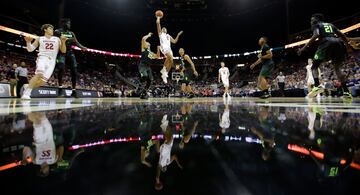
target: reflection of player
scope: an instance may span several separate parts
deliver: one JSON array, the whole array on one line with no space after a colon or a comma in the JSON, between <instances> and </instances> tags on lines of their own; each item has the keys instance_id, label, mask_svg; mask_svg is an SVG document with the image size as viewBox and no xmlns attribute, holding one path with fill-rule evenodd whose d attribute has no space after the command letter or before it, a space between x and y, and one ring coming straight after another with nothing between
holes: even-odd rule
<instances>
[{"instance_id":1,"label":"reflection of player","mask_svg":"<svg viewBox=\"0 0 360 195\"><path fill-rule=\"evenodd\" d=\"M34 127L33 136L33 141L34 151L29 147L24 147L23 154L24 159L30 157L34 160L32 162L37 165L40 165L40 176L47 176L49 173L49 165L55 164L58 159L58 155L56 150L55 145L53 134L53 130L52 126L44 113L40 112L34 112L28 114L28 119L33 122L33 129Z\"/></svg>"},{"instance_id":2,"label":"reflection of player","mask_svg":"<svg viewBox=\"0 0 360 195\"><path fill-rule=\"evenodd\" d=\"M36 62L36 68L35 75L30 81L28 86L25 90L21 98L24 99L30 99L32 89L39 87L45 84L52 75L54 68L55 68L56 58L59 50L64 53L66 52L66 47L65 43L67 39L66 37L61 37L61 41L58 37L53 36L53 26L50 24L45 24L40 28L45 35L38 38L32 43L32 38L28 37L25 37L26 42L27 46L27 50L30 52L34 51L39 46L39 51L38 56Z\"/></svg>"},{"instance_id":3,"label":"reflection of player","mask_svg":"<svg viewBox=\"0 0 360 195\"><path fill-rule=\"evenodd\" d=\"M145 100L148 96L147 95L148 90L150 87L151 83L153 80L153 76L152 71L150 67L151 59L155 59L160 57L160 51L158 46L157 54L154 54L150 49L150 43L146 40L151 37L152 33L149 33L149 34L143 37L141 43L141 57L140 62L138 66L140 77L141 82L146 82L146 84L142 86L142 88L140 94L140 98Z\"/></svg>"},{"instance_id":4,"label":"reflection of player","mask_svg":"<svg viewBox=\"0 0 360 195\"><path fill-rule=\"evenodd\" d=\"M272 77L272 73L274 69L274 63L272 59L272 53L270 48L267 44L268 40L264 37L261 37L258 42L261 47L261 52L258 56L258 60L250 66L251 69L256 68L254 67L262 63L262 67L260 73L258 77L258 87L262 90L262 94L261 98L268 98L271 96L269 91L269 87L270 87L268 83L269 81Z\"/></svg>"},{"instance_id":5,"label":"reflection of player","mask_svg":"<svg viewBox=\"0 0 360 195\"><path fill-rule=\"evenodd\" d=\"M255 134L261 140L263 149L262 148L262 153L261 155L263 160L266 161L270 159L272 151L273 151L275 144L275 138L271 130L274 126L273 122L269 117L269 113L270 115L268 108L264 107L260 107L259 110L260 108L258 115L258 119L260 123L260 127L251 127L251 132Z\"/></svg>"},{"instance_id":6,"label":"reflection of player","mask_svg":"<svg viewBox=\"0 0 360 195\"><path fill-rule=\"evenodd\" d=\"M320 129L322 125L322 119L321 121L322 111L320 109L315 106L312 106L308 108L308 130L310 131L309 138L309 139L313 140L315 137L315 129Z\"/></svg>"},{"instance_id":7,"label":"reflection of player","mask_svg":"<svg viewBox=\"0 0 360 195\"><path fill-rule=\"evenodd\" d=\"M313 33L312 37L306 45L298 51L299 56L311 45L319 38L319 45L313 59L312 72L314 80L314 86L311 91L308 95L308 97L314 97L319 94L323 92L324 90L320 85L318 67L324 62L331 60L333 64L335 72L338 78L341 82L341 86L343 93L344 98L352 99L352 96L348 89L346 85L346 76L342 73L340 69L342 65L346 58L347 53L346 49L351 50L351 46L349 45L348 40L344 34L332 24L323 22L325 17L321 14L314 14L311 18L311 22Z\"/></svg>"},{"instance_id":8,"label":"reflection of player","mask_svg":"<svg viewBox=\"0 0 360 195\"><path fill-rule=\"evenodd\" d=\"M165 55L166 59L165 60L163 69L161 70L162 78L164 83L167 83L167 78L173 64L173 53L171 47L171 43L176 44L178 41L180 36L183 32L184 31L180 31L177 35L175 39L174 39L167 33L167 29L165 27L161 28L160 21L160 17L157 17L156 24L157 22L157 29L160 41L160 46L161 52Z\"/></svg>"},{"instance_id":9,"label":"reflection of player","mask_svg":"<svg viewBox=\"0 0 360 195\"><path fill-rule=\"evenodd\" d=\"M182 169L182 167L180 164L176 155L171 155L171 152L173 144L173 134L170 128L171 127L168 127L165 132L164 135L165 140L163 144L160 147L160 153L159 162L157 168L156 178L155 189L157 190L161 190L163 187L162 183L160 180L160 176L161 172L165 172L167 170L167 166L171 164L174 160L175 161L180 169Z\"/></svg>"},{"instance_id":10,"label":"reflection of player","mask_svg":"<svg viewBox=\"0 0 360 195\"><path fill-rule=\"evenodd\" d=\"M191 98L194 96L193 93L191 86L191 84L194 74L197 78L198 76L198 72L197 72L194 64L189 56L190 55L185 54L185 50L182 48L180 48L179 51L182 67L182 71L183 77L182 84L181 88L183 93L189 97L187 98Z\"/></svg>"},{"instance_id":11,"label":"reflection of player","mask_svg":"<svg viewBox=\"0 0 360 195\"><path fill-rule=\"evenodd\" d=\"M230 73L228 68L226 66L225 68L225 63L223 62L221 62L221 68L219 70L218 81L220 84L220 77L221 79L221 80L225 88L224 95L223 93L223 98L227 98L226 97L227 94L229 99L231 98L229 92L229 79Z\"/></svg>"},{"instance_id":12,"label":"reflection of player","mask_svg":"<svg viewBox=\"0 0 360 195\"><path fill-rule=\"evenodd\" d=\"M219 125L221 128L222 129L221 132L224 133L226 132L226 128L227 130L230 126L230 110L228 104L225 104L225 108L223 113L220 118L220 112L219 115Z\"/></svg>"}]
</instances>

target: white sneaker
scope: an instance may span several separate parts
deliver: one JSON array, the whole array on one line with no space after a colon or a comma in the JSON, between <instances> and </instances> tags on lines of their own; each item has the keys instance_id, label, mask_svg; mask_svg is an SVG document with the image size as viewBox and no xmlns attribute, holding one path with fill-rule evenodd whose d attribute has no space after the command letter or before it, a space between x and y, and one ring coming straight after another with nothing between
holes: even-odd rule
<instances>
[{"instance_id":1,"label":"white sneaker","mask_svg":"<svg viewBox=\"0 0 360 195\"><path fill-rule=\"evenodd\" d=\"M31 98L29 95L25 94L23 94L21 98L22 99L26 100L30 100Z\"/></svg>"}]
</instances>

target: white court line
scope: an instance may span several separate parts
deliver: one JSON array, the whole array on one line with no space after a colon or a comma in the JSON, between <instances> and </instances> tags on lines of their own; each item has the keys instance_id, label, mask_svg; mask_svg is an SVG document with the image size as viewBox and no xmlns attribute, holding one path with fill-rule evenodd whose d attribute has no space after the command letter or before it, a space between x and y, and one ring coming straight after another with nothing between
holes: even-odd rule
<instances>
[{"instance_id":1,"label":"white court line","mask_svg":"<svg viewBox=\"0 0 360 195\"><path fill-rule=\"evenodd\" d=\"M283 103L269 103L265 104L261 103L256 104L259 106L279 107L285 107L302 108L315 107L315 106L319 108L326 108L326 111L333 112L343 112L356 113L360 113L360 104L359 106L351 105L342 105L324 104L315 104L317 103L311 104L306 104L306 105L294 103L295 104ZM344 108L350 108L348 109L342 109ZM336 109L336 108L340 108L341 109Z\"/></svg>"},{"instance_id":2,"label":"white court line","mask_svg":"<svg viewBox=\"0 0 360 195\"><path fill-rule=\"evenodd\" d=\"M28 112L45 111L61 109L68 109L86 107L94 105L92 104L53 104L55 105L43 106L39 106L37 105L33 106L29 105L29 106L16 107L10 108L11 107L5 108L1 108L0 110L0 114L6 114L17 113Z\"/></svg>"}]
</instances>

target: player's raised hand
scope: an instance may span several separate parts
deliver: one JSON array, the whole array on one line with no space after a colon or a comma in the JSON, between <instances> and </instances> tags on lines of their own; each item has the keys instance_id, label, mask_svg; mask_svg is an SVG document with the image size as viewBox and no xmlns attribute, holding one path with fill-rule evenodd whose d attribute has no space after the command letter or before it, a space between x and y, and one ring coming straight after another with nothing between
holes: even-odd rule
<instances>
[{"instance_id":1,"label":"player's raised hand","mask_svg":"<svg viewBox=\"0 0 360 195\"><path fill-rule=\"evenodd\" d=\"M178 34L179 37L182 33L183 35L183 31L180 31Z\"/></svg>"},{"instance_id":2,"label":"player's raised hand","mask_svg":"<svg viewBox=\"0 0 360 195\"><path fill-rule=\"evenodd\" d=\"M24 38L26 42L32 42L33 38L31 37L29 37L25 36Z\"/></svg>"},{"instance_id":3,"label":"player's raised hand","mask_svg":"<svg viewBox=\"0 0 360 195\"><path fill-rule=\"evenodd\" d=\"M162 18L158 17L157 18L156 23L160 23L160 19Z\"/></svg>"},{"instance_id":4,"label":"player's raised hand","mask_svg":"<svg viewBox=\"0 0 360 195\"><path fill-rule=\"evenodd\" d=\"M151 32L149 32L148 35L150 37L154 34Z\"/></svg>"}]
</instances>

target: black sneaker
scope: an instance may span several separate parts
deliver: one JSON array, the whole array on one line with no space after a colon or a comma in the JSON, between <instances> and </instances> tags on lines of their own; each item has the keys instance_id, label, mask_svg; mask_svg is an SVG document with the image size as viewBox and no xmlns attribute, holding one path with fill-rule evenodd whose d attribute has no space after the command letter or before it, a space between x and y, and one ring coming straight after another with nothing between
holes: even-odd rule
<instances>
[{"instance_id":1,"label":"black sneaker","mask_svg":"<svg viewBox=\"0 0 360 195\"><path fill-rule=\"evenodd\" d=\"M268 93L265 93L261 96L259 97L262 99L266 99L271 97L272 96Z\"/></svg>"},{"instance_id":2,"label":"black sneaker","mask_svg":"<svg viewBox=\"0 0 360 195\"><path fill-rule=\"evenodd\" d=\"M76 91L77 90L72 90L72 92L71 97L78 98Z\"/></svg>"}]
</instances>

